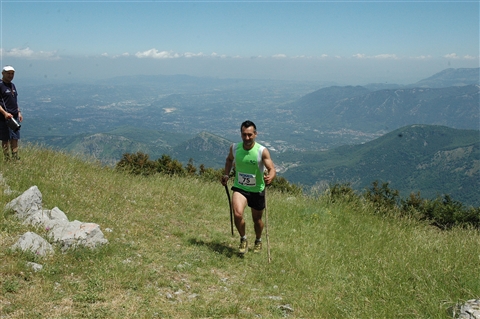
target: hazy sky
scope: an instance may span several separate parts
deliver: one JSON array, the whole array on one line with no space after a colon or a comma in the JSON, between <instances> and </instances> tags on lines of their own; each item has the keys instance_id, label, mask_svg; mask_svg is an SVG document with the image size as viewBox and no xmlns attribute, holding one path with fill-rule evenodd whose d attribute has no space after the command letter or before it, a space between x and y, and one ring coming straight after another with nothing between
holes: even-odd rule
<instances>
[{"instance_id":1,"label":"hazy sky","mask_svg":"<svg viewBox=\"0 0 480 319\"><path fill-rule=\"evenodd\" d=\"M248 78L335 81L342 84L361 84L380 82L405 84L413 83L448 68L479 67L479 1L183 1L45 1L1 0L1 65L12 64L16 69L16 77L50 79L104 78L142 74L182 74L228 78Z\"/></svg>"}]
</instances>

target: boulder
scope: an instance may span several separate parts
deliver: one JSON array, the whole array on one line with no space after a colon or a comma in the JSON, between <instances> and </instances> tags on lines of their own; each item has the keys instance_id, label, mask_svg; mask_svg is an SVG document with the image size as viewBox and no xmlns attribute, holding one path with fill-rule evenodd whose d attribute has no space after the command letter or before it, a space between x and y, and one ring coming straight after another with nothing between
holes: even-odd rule
<instances>
[{"instance_id":1,"label":"boulder","mask_svg":"<svg viewBox=\"0 0 480 319\"><path fill-rule=\"evenodd\" d=\"M24 220L24 224L27 224L35 226L42 226L48 230L53 228L58 225L64 224L69 222L68 218L67 218L66 214L57 207L55 207L51 210L39 210L31 214Z\"/></svg>"},{"instance_id":2,"label":"boulder","mask_svg":"<svg viewBox=\"0 0 480 319\"><path fill-rule=\"evenodd\" d=\"M49 236L56 242L61 243L62 251L79 246L79 245L92 248L105 244L108 242L104 237L103 233L100 229L99 225L94 223L84 223L76 220L71 222L60 224L51 229Z\"/></svg>"},{"instance_id":3,"label":"boulder","mask_svg":"<svg viewBox=\"0 0 480 319\"><path fill-rule=\"evenodd\" d=\"M19 249L23 251L30 251L35 254L42 256L45 256L49 254L53 254L54 252L51 244L47 242L44 238L32 232L27 232L21 236L17 242L11 247L14 250Z\"/></svg>"},{"instance_id":4,"label":"boulder","mask_svg":"<svg viewBox=\"0 0 480 319\"><path fill-rule=\"evenodd\" d=\"M12 209L18 218L25 224L41 227L49 231L49 236L56 242L61 243L62 251L79 246L85 246L90 248L94 248L108 242L101 230L98 224L90 223L86 223L78 221L69 222L68 218L65 213L55 206L52 210L42 210L42 195L37 186L33 186L6 205L6 209Z\"/></svg>"},{"instance_id":5,"label":"boulder","mask_svg":"<svg viewBox=\"0 0 480 319\"><path fill-rule=\"evenodd\" d=\"M15 212L17 217L23 220L27 218L32 214L36 213L37 211L42 210L42 195L37 186L33 186L29 188L29 189L6 205L6 209L11 209Z\"/></svg>"}]
</instances>

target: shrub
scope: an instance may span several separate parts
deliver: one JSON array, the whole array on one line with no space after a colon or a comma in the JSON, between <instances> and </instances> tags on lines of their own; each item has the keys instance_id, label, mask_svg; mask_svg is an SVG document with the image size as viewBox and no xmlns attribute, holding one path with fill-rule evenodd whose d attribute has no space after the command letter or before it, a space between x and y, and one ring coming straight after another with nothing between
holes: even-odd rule
<instances>
[{"instance_id":1,"label":"shrub","mask_svg":"<svg viewBox=\"0 0 480 319\"><path fill-rule=\"evenodd\" d=\"M207 168L202 164L200 165L199 174L199 178L203 179L207 181L218 182L220 181L223 175L223 171L222 169L218 169L216 170L212 168Z\"/></svg>"},{"instance_id":2,"label":"shrub","mask_svg":"<svg viewBox=\"0 0 480 319\"><path fill-rule=\"evenodd\" d=\"M371 188L367 189L364 195L365 199L366 199L374 205L375 212L380 213L387 213L393 211L398 206L399 200L399 194L398 190L393 190L389 188L389 182L383 183L380 187L378 181L374 181Z\"/></svg>"},{"instance_id":3,"label":"shrub","mask_svg":"<svg viewBox=\"0 0 480 319\"><path fill-rule=\"evenodd\" d=\"M131 154L127 153L123 154L122 159L117 163L116 168L118 170L124 171L131 174L138 175L150 175L155 172L154 163L150 161L148 155L141 152L137 152L136 154Z\"/></svg>"},{"instance_id":4,"label":"shrub","mask_svg":"<svg viewBox=\"0 0 480 319\"><path fill-rule=\"evenodd\" d=\"M428 202L426 199L422 199L419 192L415 193L411 193L406 199L401 199L401 208L400 210L402 215L409 216L413 217L418 220L422 220L426 219L425 212L425 208Z\"/></svg>"},{"instance_id":5,"label":"shrub","mask_svg":"<svg viewBox=\"0 0 480 319\"><path fill-rule=\"evenodd\" d=\"M193 160L194 159L190 158L185 169L187 174L190 175L195 175L195 174L197 170L197 169L193 164Z\"/></svg>"},{"instance_id":6,"label":"shrub","mask_svg":"<svg viewBox=\"0 0 480 319\"><path fill-rule=\"evenodd\" d=\"M285 178L280 176L276 176L273 180L270 186L270 188L284 193L290 193L288 194L298 195L302 194L302 188L296 185L289 183Z\"/></svg>"},{"instance_id":7,"label":"shrub","mask_svg":"<svg viewBox=\"0 0 480 319\"><path fill-rule=\"evenodd\" d=\"M174 159L173 159L168 155L163 154L161 158L157 159L155 167L157 172L172 176L172 175L176 175L181 176L185 175L185 171L182 165L178 160Z\"/></svg>"},{"instance_id":8,"label":"shrub","mask_svg":"<svg viewBox=\"0 0 480 319\"><path fill-rule=\"evenodd\" d=\"M350 202L354 200L357 200L359 197L354 190L350 185L350 183L346 183L342 184L336 183L337 184L330 185L327 191L327 195L332 203L337 202L345 201Z\"/></svg>"},{"instance_id":9,"label":"shrub","mask_svg":"<svg viewBox=\"0 0 480 319\"><path fill-rule=\"evenodd\" d=\"M447 229L456 226L460 226L471 225L478 228L480 227L480 208L465 208L462 203L454 200L448 195L438 196L434 201L427 201L423 211L426 219L430 220L432 224L442 229Z\"/></svg>"}]
</instances>

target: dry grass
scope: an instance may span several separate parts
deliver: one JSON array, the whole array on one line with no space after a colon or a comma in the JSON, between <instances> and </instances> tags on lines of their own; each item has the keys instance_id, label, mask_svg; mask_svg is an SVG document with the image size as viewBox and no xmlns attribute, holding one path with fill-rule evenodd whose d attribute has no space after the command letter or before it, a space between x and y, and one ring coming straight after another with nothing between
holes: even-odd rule
<instances>
[{"instance_id":1,"label":"dry grass","mask_svg":"<svg viewBox=\"0 0 480 319\"><path fill-rule=\"evenodd\" d=\"M113 232L104 232L109 244L97 250L80 249L63 254L58 250L53 257L45 259L8 249L19 236L31 228L20 224L8 211L0 216L0 318L283 318L449 318L448 308L460 301L480 297L480 254L478 230L456 229L446 232L407 220L388 219L373 215L362 203L330 204L324 199L293 197L272 192L268 194L268 212L272 262L268 263L266 249L260 254L249 253L242 259L236 253L238 237L231 237L227 202L223 187L218 183L206 183L193 179L157 176L148 178L128 176L98 165L86 162L65 154L34 147L23 147L21 163L3 163L1 169L6 185L16 192L12 195L0 194L1 203L5 204L34 184L42 191L45 209L57 206L71 219L98 223L103 230L110 228ZM25 265L28 260L43 264L43 270L35 273ZM247 213L247 233L253 239L253 226Z\"/></svg>"}]
</instances>

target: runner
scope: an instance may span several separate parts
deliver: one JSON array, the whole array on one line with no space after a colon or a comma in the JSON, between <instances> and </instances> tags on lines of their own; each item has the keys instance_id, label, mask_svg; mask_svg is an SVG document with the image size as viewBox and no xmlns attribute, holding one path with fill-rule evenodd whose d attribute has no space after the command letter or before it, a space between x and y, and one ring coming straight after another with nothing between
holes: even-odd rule
<instances>
[{"instance_id":1,"label":"runner","mask_svg":"<svg viewBox=\"0 0 480 319\"><path fill-rule=\"evenodd\" d=\"M234 222L240 237L239 253L243 255L248 251L248 245L246 233L246 227L244 217L244 211L247 206L251 208L252 216L256 237L254 247L254 252L259 252L262 248L262 233L264 226L262 219L265 206L265 185L270 184L276 175L274 164L267 148L256 142L257 133L255 124L250 121L246 121L241 124L241 134L242 142L231 145L229 153L226 159L225 168L225 174L221 180L222 185L227 185L229 174L234 165L236 175L232 189L233 193L232 200L232 204L234 212Z\"/></svg>"}]
</instances>

